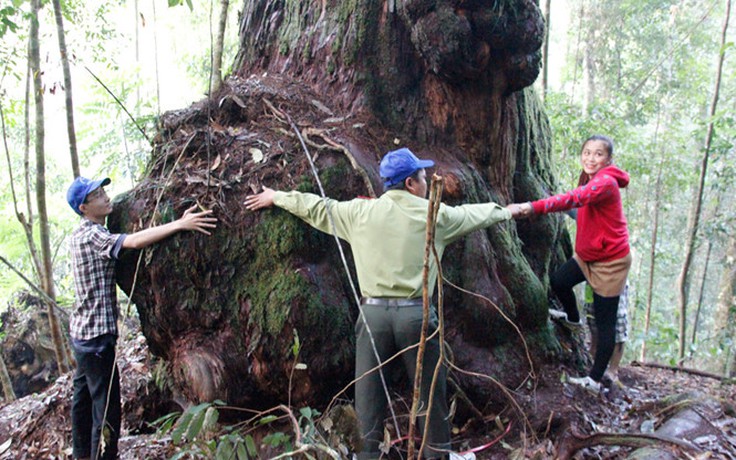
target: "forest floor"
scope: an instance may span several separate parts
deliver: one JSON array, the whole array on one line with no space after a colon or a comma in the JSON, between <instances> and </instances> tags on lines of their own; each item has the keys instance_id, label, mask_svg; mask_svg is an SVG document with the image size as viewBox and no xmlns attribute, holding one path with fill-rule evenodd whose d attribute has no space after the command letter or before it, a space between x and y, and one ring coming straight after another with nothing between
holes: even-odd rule
<instances>
[{"instance_id":1,"label":"forest floor","mask_svg":"<svg viewBox=\"0 0 736 460\"><path fill-rule=\"evenodd\" d=\"M519 416L520 411L507 409L483 419L472 419L454 429L452 446L459 451L474 450L477 459L536 458L599 458L610 459L625 458L647 439L627 435L646 436L656 430L677 411L689 407L702 416L703 422L698 427L687 427L689 441L674 440L658 442L672 456L659 458L715 458L736 459L736 384L678 371L626 365L620 371L620 385L614 385L598 394L563 382L568 371L557 365L547 365L537 369L536 388L528 386L512 394L525 418ZM71 374L65 374L45 391L0 405L0 459L71 459L70 428ZM121 459L167 459L183 449L172 442L170 434L158 435L140 420L155 418L152 407L158 407L158 415L168 413L165 402L154 400L162 394L155 389L155 365L148 353L143 336L138 332L120 343L118 361L122 377L124 436L119 443ZM262 448L261 458L273 457L271 449ZM617 434L626 436L603 436L595 433ZM390 458L401 458L395 449Z\"/></svg>"}]
</instances>

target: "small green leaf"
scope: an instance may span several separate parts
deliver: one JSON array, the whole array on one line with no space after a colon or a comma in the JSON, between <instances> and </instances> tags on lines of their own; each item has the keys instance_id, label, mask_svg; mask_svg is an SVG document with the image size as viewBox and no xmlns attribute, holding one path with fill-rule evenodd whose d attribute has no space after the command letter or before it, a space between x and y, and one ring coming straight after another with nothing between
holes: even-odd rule
<instances>
[{"instance_id":1,"label":"small green leaf","mask_svg":"<svg viewBox=\"0 0 736 460\"><path fill-rule=\"evenodd\" d=\"M238 443L237 450L237 456L238 460L248 460L248 457L249 458L247 453L246 448L243 443Z\"/></svg>"},{"instance_id":2,"label":"small green leaf","mask_svg":"<svg viewBox=\"0 0 736 460\"><path fill-rule=\"evenodd\" d=\"M224 436L220 438L215 456L216 460L229 460L233 458L234 451L229 436Z\"/></svg>"},{"instance_id":3,"label":"small green leaf","mask_svg":"<svg viewBox=\"0 0 736 460\"><path fill-rule=\"evenodd\" d=\"M200 435L204 423L206 412L201 410L194 413L193 418L190 424L186 434L186 438L191 441Z\"/></svg>"},{"instance_id":4,"label":"small green leaf","mask_svg":"<svg viewBox=\"0 0 736 460\"><path fill-rule=\"evenodd\" d=\"M257 451L255 443L253 438L250 434L245 437L245 442L247 450L247 451L251 456L256 457L257 455Z\"/></svg>"},{"instance_id":5,"label":"small green leaf","mask_svg":"<svg viewBox=\"0 0 736 460\"><path fill-rule=\"evenodd\" d=\"M187 411L180 417L174 430L172 433L172 440L175 444L179 444L182 440L182 438L188 427L191 421L193 415L191 412Z\"/></svg>"},{"instance_id":6,"label":"small green leaf","mask_svg":"<svg viewBox=\"0 0 736 460\"><path fill-rule=\"evenodd\" d=\"M260 419L258 423L260 425L264 425L272 422L278 419L278 417L274 415L268 415L270 416L266 416Z\"/></svg>"}]
</instances>

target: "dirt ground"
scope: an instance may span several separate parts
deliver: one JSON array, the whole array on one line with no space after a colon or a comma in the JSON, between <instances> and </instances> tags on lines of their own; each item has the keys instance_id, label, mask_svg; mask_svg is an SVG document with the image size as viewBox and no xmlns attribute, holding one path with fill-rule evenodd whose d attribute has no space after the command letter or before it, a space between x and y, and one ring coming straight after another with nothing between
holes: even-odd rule
<instances>
[{"instance_id":1,"label":"dirt ground","mask_svg":"<svg viewBox=\"0 0 736 460\"><path fill-rule=\"evenodd\" d=\"M736 459L736 384L723 384L718 380L670 370L631 366L622 367L620 374L621 385L614 385L597 394L565 383L567 371L558 365L548 365L537 370L536 388L531 384L512 393L518 409L511 404L495 413L484 414L483 419L472 418L453 429L453 449L460 451L474 451L477 459L536 458L568 458L573 445L572 458L581 459L595 458L608 459L626 458L635 448L623 446L634 441L600 437L585 438L596 433L639 434L654 432L678 410L689 407L702 415L707 422L695 436L689 436L689 448L666 442L660 443L676 458L713 458ZM148 353L143 336L133 331L119 348L119 364L122 376L124 421L124 435L119 444L121 459L168 459L183 449L172 443L170 435L159 436L147 422L178 409L170 395L156 389L156 365ZM0 405L0 459L71 459L69 409L71 397L71 374L65 374L45 391L25 397L13 403ZM261 445L261 458L273 457L273 451ZM400 448L391 453L390 458L401 458ZM588 441L589 447L577 450ZM674 395L681 395L680 399L670 399Z\"/></svg>"}]
</instances>

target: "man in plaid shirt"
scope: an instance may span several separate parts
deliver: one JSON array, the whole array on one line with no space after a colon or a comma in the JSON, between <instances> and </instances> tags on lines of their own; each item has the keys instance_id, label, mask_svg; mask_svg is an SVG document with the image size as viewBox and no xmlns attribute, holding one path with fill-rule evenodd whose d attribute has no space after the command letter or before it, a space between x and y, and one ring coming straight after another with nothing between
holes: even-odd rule
<instances>
[{"instance_id":1,"label":"man in plaid shirt","mask_svg":"<svg viewBox=\"0 0 736 460\"><path fill-rule=\"evenodd\" d=\"M210 234L208 230L216 227L216 218L209 216L213 211L193 212L196 206L187 209L179 220L131 234L111 234L104 226L107 217L112 211L112 205L103 187L110 183L110 179L94 180L77 177L68 189L67 200L72 209L84 219L72 235L70 240L76 302L70 321L70 334L77 365L73 382L72 423L73 456L77 459L113 459L117 457L117 443L120 433L121 411L119 375L115 360L115 345L118 333L117 325L118 311L114 273L115 262L122 248L141 249L180 231L189 230Z\"/></svg>"}]
</instances>

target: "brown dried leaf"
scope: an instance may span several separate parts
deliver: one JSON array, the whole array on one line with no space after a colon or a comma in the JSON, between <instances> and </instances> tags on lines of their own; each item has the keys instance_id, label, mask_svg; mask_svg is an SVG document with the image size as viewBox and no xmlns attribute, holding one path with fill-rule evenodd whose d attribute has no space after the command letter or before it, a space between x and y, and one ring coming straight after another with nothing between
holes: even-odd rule
<instances>
[{"instance_id":1,"label":"brown dried leaf","mask_svg":"<svg viewBox=\"0 0 736 460\"><path fill-rule=\"evenodd\" d=\"M258 148L253 147L249 149L249 152L254 163L259 164L257 163L261 163L264 161L265 157L262 150Z\"/></svg>"},{"instance_id":2,"label":"brown dried leaf","mask_svg":"<svg viewBox=\"0 0 736 460\"><path fill-rule=\"evenodd\" d=\"M221 162L221 156L218 154L213 163L211 167L210 166L210 171L214 171L215 170L220 166Z\"/></svg>"}]
</instances>

